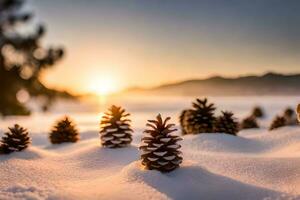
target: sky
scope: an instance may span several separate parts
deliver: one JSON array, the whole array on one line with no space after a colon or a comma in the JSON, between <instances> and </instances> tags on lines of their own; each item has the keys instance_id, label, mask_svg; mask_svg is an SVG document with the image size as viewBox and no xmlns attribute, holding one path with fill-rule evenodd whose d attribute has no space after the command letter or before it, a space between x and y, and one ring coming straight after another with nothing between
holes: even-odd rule
<instances>
[{"instance_id":1,"label":"sky","mask_svg":"<svg viewBox=\"0 0 300 200\"><path fill-rule=\"evenodd\" d=\"M86 1L76 0L29 0L30 7L35 13L38 20L45 23L47 28L47 33L44 41L45 45L63 45L66 51L66 56L58 65L44 73L42 79L49 86L69 90L75 93L98 92L102 90L120 90L132 86L150 87L171 82L192 79L204 78L215 75L234 76L249 74L260 74L270 71L286 73L293 73L300 72L300 1L294 0L154 0L90 0Z\"/></svg>"}]
</instances>

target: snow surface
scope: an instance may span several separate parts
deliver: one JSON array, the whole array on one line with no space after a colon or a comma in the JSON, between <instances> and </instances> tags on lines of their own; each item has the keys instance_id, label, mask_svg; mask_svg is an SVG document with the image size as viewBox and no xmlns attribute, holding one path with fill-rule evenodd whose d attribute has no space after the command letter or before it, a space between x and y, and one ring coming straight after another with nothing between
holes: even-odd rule
<instances>
[{"instance_id":1,"label":"snow surface","mask_svg":"<svg viewBox=\"0 0 300 200\"><path fill-rule=\"evenodd\" d=\"M78 122L81 132L81 141L75 144L51 145L47 139L48 126L61 113L43 114L36 114L28 118L15 117L6 119L1 122L1 134L5 127L15 121L29 126L33 144L27 150L0 157L0 200L21 199L28 199L32 200L47 199L53 200L60 199L190 199L250 199L300 199L300 127L285 127L269 132L265 126L260 129L245 130L240 132L238 137L224 134L204 134L184 136L181 142L184 160L180 168L170 173L164 173L146 170L140 165L138 148L146 120L156 115L156 110L152 111L148 104L143 104L145 109L127 110L133 114L135 132L132 145L126 148L118 149L101 148L98 133L98 124L92 120L98 121L100 114L90 113L83 113L70 115ZM163 110L163 116L170 115L175 118L179 111L184 108L183 102L174 100L167 110ZM273 114L283 109L286 103L264 98L264 103L269 106L266 111ZM235 111L240 116L243 109L250 111L252 106L257 104L245 99L239 103L246 107ZM269 116L260 123L267 124L273 116ZM228 102L226 107L236 106L236 101ZM294 98L288 102L299 100ZM177 122L173 117L172 122ZM275 111L269 108L276 108Z\"/></svg>"}]
</instances>

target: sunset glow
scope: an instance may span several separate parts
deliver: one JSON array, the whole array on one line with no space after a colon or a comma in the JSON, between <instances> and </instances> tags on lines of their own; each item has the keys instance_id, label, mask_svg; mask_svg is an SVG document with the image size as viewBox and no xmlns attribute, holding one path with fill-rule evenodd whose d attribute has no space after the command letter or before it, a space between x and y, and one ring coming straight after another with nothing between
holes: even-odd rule
<instances>
[{"instance_id":1,"label":"sunset glow","mask_svg":"<svg viewBox=\"0 0 300 200\"><path fill-rule=\"evenodd\" d=\"M92 80L89 86L88 90L93 93L99 96L105 96L113 93L117 91L116 83L114 82L116 81L109 77L103 77L96 80Z\"/></svg>"},{"instance_id":2,"label":"sunset glow","mask_svg":"<svg viewBox=\"0 0 300 200\"><path fill-rule=\"evenodd\" d=\"M298 0L288 4L283 1L258 1L254 3L250 1L221 1L214 3L207 1L195 1L189 2L176 0L156 1L112 1L108 0L98 1L92 1L87 4L82 1L77 1L72 4L72 9L69 8L69 4L54 0L52 1L36 1L32 4L37 16L46 21L50 30L46 37L47 43L60 44L66 48L66 55L59 65L61 66L50 69L42 80L47 86L59 88L78 94L94 91L98 94L104 94L111 93L117 87L108 80L91 80L94 75L106 73L119 82L118 90L134 87L151 87L167 83L193 79L206 78L217 75L229 77L252 74L261 74L271 71L282 73L293 73L299 71L299 58L298 38L300 17L294 9L299 7ZM65 24L73 24L76 21L76 25L66 27ZM66 76L66 74L74 74L74 76ZM65 15L69 17L60 17Z\"/></svg>"}]
</instances>

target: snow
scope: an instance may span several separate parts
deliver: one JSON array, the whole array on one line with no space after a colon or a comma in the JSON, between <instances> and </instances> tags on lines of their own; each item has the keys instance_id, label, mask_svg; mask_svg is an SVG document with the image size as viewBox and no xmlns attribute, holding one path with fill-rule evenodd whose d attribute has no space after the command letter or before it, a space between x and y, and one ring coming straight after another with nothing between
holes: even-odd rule
<instances>
[{"instance_id":1,"label":"snow","mask_svg":"<svg viewBox=\"0 0 300 200\"><path fill-rule=\"evenodd\" d=\"M241 132L241 138L223 134L208 134L185 136L182 142L184 161L180 168L170 173L163 173L145 170L140 165L138 148L136 144L122 149L111 149L100 147L96 131L95 138L85 139L76 144L55 145L51 147L48 143L44 148L32 146L26 151L0 157L0 199L59 199L63 198L78 199L109 199L113 198L120 199L135 199L139 198L152 199L203 199L262 199L267 198L274 199L295 199L300 198L300 188L299 184L300 178L299 160L300 146L300 129L295 127L287 127L268 133L261 133L261 136L253 137L247 137L248 133Z\"/></svg>"},{"instance_id":2,"label":"snow","mask_svg":"<svg viewBox=\"0 0 300 200\"><path fill-rule=\"evenodd\" d=\"M20 184L17 184L17 185L10 187L0 192L0 199L4 200L17 199L25 199L32 200L45 199L50 197L52 195L49 195L50 191L46 191L38 189L38 188L33 186L27 187ZM54 196L51 197L54 198Z\"/></svg>"},{"instance_id":3,"label":"snow","mask_svg":"<svg viewBox=\"0 0 300 200\"><path fill-rule=\"evenodd\" d=\"M228 199L232 200L237 199L300 199L300 127L295 126L285 127L272 131L268 131L267 126L273 115L284 109L286 104L296 102L298 98L275 100L271 98L262 97L262 101L266 106L267 117L259 122L265 126L259 129L242 130L237 137L225 134L212 134L186 135L180 143L183 156L183 162L178 169L169 173L146 170L141 166L139 158L141 153L138 148L147 119L154 118L157 113L155 109L151 110L147 103L144 110L128 106L133 118L134 125L133 142L130 146L119 149L112 149L101 147L99 136L99 127L100 114L90 113L71 113L71 117L77 121L81 132L81 139L78 143L72 144L51 145L48 140L46 127L52 124L59 114L37 114L28 118L15 117L6 119L1 122L1 134L5 131L5 127L15 121L23 125L28 125L33 144L25 151L0 156L0 199L7 200L14 199L18 200L25 199L35 200L46 199L52 200L63 199L151 199ZM232 100L232 104L227 99L225 103L218 107L225 108L236 108L237 116L244 116L246 108L250 111L255 101L244 100L238 99L240 104ZM166 104L168 110L162 110L163 117L169 115L173 117L171 122L177 122L175 117L184 106L182 101L172 100L173 109L170 104Z\"/></svg>"}]
</instances>

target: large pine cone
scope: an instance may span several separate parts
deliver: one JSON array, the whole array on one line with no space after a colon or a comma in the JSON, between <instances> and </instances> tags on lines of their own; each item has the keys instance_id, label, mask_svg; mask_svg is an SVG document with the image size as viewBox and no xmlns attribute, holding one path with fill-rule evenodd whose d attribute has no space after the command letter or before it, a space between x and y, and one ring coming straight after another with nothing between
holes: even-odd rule
<instances>
[{"instance_id":1,"label":"large pine cone","mask_svg":"<svg viewBox=\"0 0 300 200\"><path fill-rule=\"evenodd\" d=\"M150 128L143 131L147 135L142 138L143 144L139 147L142 151L141 160L142 158L142 164L147 169L154 170L152 169L158 170L163 172L167 172L171 171L175 169L180 165L182 161L181 153L178 149L182 146L176 143L182 139L179 136L171 135L172 132L176 131L176 129L171 129L175 124L166 124L170 120L170 116L163 121L160 114L156 117L156 120L148 120L149 123L145 124Z\"/></svg>"}]
</instances>

